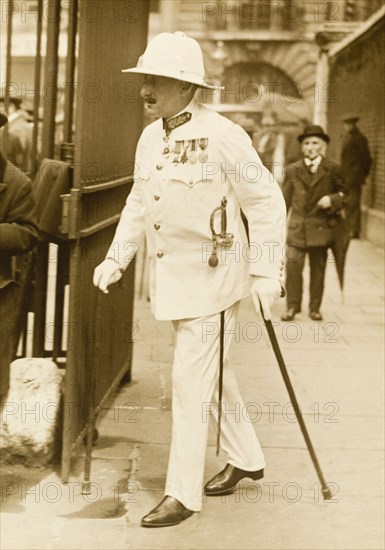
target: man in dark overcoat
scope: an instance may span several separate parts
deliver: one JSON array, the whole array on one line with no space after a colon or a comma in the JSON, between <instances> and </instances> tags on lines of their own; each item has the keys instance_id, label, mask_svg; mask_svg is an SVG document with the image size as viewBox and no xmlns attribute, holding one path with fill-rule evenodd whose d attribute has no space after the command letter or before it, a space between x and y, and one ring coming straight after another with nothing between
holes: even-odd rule
<instances>
[{"instance_id":1,"label":"man in dark overcoat","mask_svg":"<svg viewBox=\"0 0 385 550\"><path fill-rule=\"evenodd\" d=\"M35 216L35 204L30 180L23 172L9 161L0 152L0 319L1 341L0 368L0 400L4 400L9 388L9 372L13 349L14 337L13 333L16 313L19 287L12 274L12 256L23 254L31 250L38 240L38 231ZM4 127L8 118L0 112L0 125Z\"/></svg>"},{"instance_id":2,"label":"man in dark overcoat","mask_svg":"<svg viewBox=\"0 0 385 550\"><path fill-rule=\"evenodd\" d=\"M366 137L361 132L357 126L359 118L356 114L346 114L342 119L345 132L342 144L341 157L340 163L343 177L349 188L349 198L346 207L346 219L352 238L359 238L361 229L361 211L360 204L361 202L362 188L369 173L372 161Z\"/></svg>"},{"instance_id":3,"label":"man in dark overcoat","mask_svg":"<svg viewBox=\"0 0 385 550\"><path fill-rule=\"evenodd\" d=\"M329 138L320 126L313 125L307 127L298 138L302 151L302 158L287 167L283 187L283 192L289 214L287 241L286 285L287 295L287 310L281 319L290 322L301 309L303 286L303 271L306 253L309 257L310 267L310 295L309 312L310 318L317 321L322 320L320 309L324 287L324 281L328 248L334 241L336 226L339 220L339 213L346 201L347 188L338 166L325 158L324 154Z\"/></svg>"}]
</instances>

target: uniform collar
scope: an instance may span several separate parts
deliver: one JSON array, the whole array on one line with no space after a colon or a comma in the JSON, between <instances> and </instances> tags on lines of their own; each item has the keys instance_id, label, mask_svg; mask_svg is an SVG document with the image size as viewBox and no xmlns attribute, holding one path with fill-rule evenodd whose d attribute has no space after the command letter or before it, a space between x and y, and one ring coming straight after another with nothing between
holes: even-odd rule
<instances>
[{"instance_id":1,"label":"uniform collar","mask_svg":"<svg viewBox=\"0 0 385 550\"><path fill-rule=\"evenodd\" d=\"M189 112L192 114L195 109L195 104L197 103L195 99L196 98L193 98L188 105L179 112L174 115L173 117L169 117L168 119L162 119L165 120L170 120L175 118L179 116L185 112Z\"/></svg>"},{"instance_id":2,"label":"uniform collar","mask_svg":"<svg viewBox=\"0 0 385 550\"><path fill-rule=\"evenodd\" d=\"M194 99L190 103L182 112L190 112L192 116L191 117L190 121L174 129L170 134L170 139L176 141L184 140L189 139L194 139L199 137L203 137L203 133L208 132L208 128L202 127L202 113L207 112L204 106Z\"/></svg>"},{"instance_id":3,"label":"uniform collar","mask_svg":"<svg viewBox=\"0 0 385 550\"><path fill-rule=\"evenodd\" d=\"M168 135L174 130L180 126L187 123L191 120L192 115L191 112L187 111L183 111L183 112L175 116L168 119L162 119L163 125L163 129L166 133L166 135Z\"/></svg>"},{"instance_id":4,"label":"uniform collar","mask_svg":"<svg viewBox=\"0 0 385 550\"><path fill-rule=\"evenodd\" d=\"M191 117L187 122L177 127L171 131L170 136L173 139L176 134L185 133L188 129L196 120L197 115L199 111L200 104L193 98L191 102L183 109L175 115L166 120L173 120L179 117L185 113L190 113Z\"/></svg>"}]
</instances>

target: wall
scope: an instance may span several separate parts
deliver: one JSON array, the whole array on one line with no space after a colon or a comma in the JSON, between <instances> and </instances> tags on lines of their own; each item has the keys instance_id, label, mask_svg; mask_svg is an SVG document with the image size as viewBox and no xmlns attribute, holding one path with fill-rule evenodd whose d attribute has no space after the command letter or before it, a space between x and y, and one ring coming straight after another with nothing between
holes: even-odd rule
<instances>
[{"instance_id":1,"label":"wall","mask_svg":"<svg viewBox=\"0 0 385 550\"><path fill-rule=\"evenodd\" d=\"M368 139L373 161L372 169L363 191L363 233L366 238L380 245L384 244L385 171L384 164L385 153L384 140L384 115L385 79L383 67L384 53L384 43L383 38L385 23L383 16L372 28L341 51L331 60L330 75L330 84L333 91L333 98L329 98L328 109L328 126L331 139L329 154L337 162L340 154L342 127L340 119L345 112L356 112L360 117L359 127Z\"/></svg>"}]
</instances>

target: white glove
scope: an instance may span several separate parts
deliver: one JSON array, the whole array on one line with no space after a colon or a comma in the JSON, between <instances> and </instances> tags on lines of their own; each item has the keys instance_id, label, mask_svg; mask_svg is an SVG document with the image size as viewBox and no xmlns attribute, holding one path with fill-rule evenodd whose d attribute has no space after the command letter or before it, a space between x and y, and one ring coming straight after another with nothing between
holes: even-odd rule
<instances>
[{"instance_id":1,"label":"white glove","mask_svg":"<svg viewBox=\"0 0 385 550\"><path fill-rule=\"evenodd\" d=\"M318 207L323 209L327 209L331 207L331 199L329 195L326 195L320 198L317 204Z\"/></svg>"},{"instance_id":2,"label":"white glove","mask_svg":"<svg viewBox=\"0 0 385 550\"><path fill-rule=\"evenodd\" d=\"M278 279L267 277L257 276L253 276L253 281L251 287L251 293L256 310L258 313L260 310L260 304L261 304L263 312L262 314L265 320L271 320L271 306L276 299L280 297L281 293L281 286Z\"/></svg>"},{"instance_id":3,"label":"white glove","mask_svg":"<svg viewBox=\"0 0 385 550\"><path fill-rule=\"evenodd\" d=\"M108 294L108 286L119 281L122 276L122 269L119 264L112 259L111 258L107 258L100 264L95 268L94 273L93 280L93 284L100 289L103 293Z\"/></svg>"}]
</instances>

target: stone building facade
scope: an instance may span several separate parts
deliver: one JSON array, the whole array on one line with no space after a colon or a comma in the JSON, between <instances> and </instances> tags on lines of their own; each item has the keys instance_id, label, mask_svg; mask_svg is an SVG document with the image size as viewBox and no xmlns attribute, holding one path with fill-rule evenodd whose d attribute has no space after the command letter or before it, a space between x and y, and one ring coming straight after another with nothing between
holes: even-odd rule
<instances>
[{"instance_id":1,"label":"stone building facade","mask_svg":"<svg viewBox=\"0 0 385 550\"><path fill-rule=\"evenodd\" d=\"M360 116L359 127L368 140L373 161L370 173L363 190L362 206L363 216L363 237L379 245L384 246L385 171L384 165L385 153L384 100L385 94L384 55L385 10L384 6L362 26L358 31L329 51L329 83L335 92L335 97L329 98L327 116L329 132L332 139L329 148L330 154L337 163L340 157L341 135L341 116L348 112L355 112Z\"/></svg>"},{"instance_id":2,"label":"stone building facade","mask_svg":"<svg viewBox=\"0 0 385 550\"><path fill-rule=\"evenodd\" d=\"M208 80L217 81L226 84L226 90L216 97L203 98L209 103L233 105L237 104L252 115L257 124L265 110L275 111L283 123L294 123L301 119L312 120L316 102L325 100L327 91L320 88L317 79L317 65L319 57L319 47L315 40L316 34L323 30L326 24L334 24L338 29L338 39L356 29L360 21L365 20L380 3L375 0L336 0L332 2L325 0L312 1L302 0L160 0L152 3L153 9L150 25L150 34L170 30L181 30L199 40L203 48Z\"/></svg>"},{"instance_id":3,"label":"stone building facade","mask_svg":"<svg viewBox=\"0 0 385 550\"><path fill-rule=\"evenodd\" d=\"M372 29L372 19L377 21L384 2L380 0L262 0L153 0L150 21L150 36L159 32L181 30L200 41L204 53L207 79L225 84L225 91L215 94L206 94L202 99L240 124L253 136L262 132L265 113L276 114L275 130L284 134L286 140L295 145L298 132L306 121L313 121L324 126L332 138L328 153L334 160L339 161L341 125L339 118L346 111L358 111L361 115L361 129L368 137L373 157L373 167L364 191L364 237L381 244L384 240L384 104L384 85L382 27L377 22ZM284 164L288 160L287 155L281 159ZM340 51L338 45L347 43Z\"/></svg>"}]
</instances>

